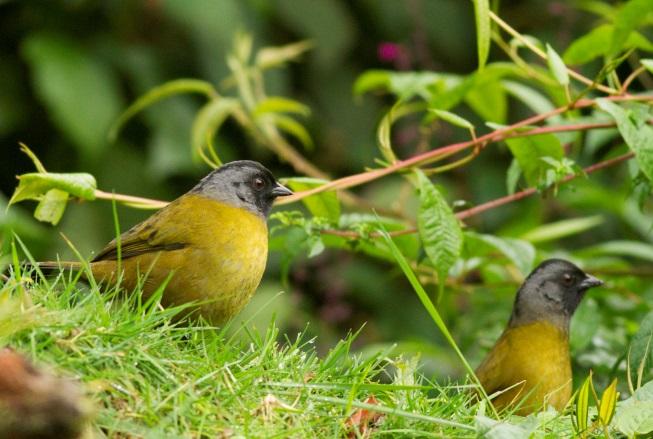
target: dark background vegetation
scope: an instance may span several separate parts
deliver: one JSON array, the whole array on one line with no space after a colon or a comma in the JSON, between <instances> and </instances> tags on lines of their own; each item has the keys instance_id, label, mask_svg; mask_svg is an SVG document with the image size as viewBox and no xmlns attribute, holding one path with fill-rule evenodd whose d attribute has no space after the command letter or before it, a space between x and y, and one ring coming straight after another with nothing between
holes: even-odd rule
<instances>
[{"instance_id":1,"label":"dark background vegetation","mask_svg":"<svg viewBox=\"0 0 653 439\"><path fill-rule=\"evenodd\" d=\"M175 78L200 78L218 85L229 74L225 61L237 30L252 33L256 47L285 44L309 38L315 47L288 68L271 71L265 78L270 93L294 98L310 106L312 112L306 123L316 146L304 156L332 177L350 175L375 164L377 124L393 100L387 97L355 97L351 89L359 74L371 68L469 73L477 66L472 2L457 0L356 1L330 0L61 1L10 1L0 2L0 205L4 204L16 186L15 175L34 170L28 158L19 152L18 141L30 146L50 172L91 172L102 190L169 200L188 190L209 168L190 155L190 125L202 100L182 95L157 104L130 121L115 143L107 141L107 129L131 101L154 86ZM280 282L281 253L273 250L265 280L245 316L261 329L273 315L290 338L299 329L318 336L318 347L322 352L347 333L365 325L357 341L360 351L398 343L397 352L421 352L427 372L441 378L459 376L463 371L398 270L390 264L351 252L328 250L313 259L301 257L293 263L287 286ZM603 224L584 233L537 244L538 256L567 255L606 240L652 241L650 217L640 211L631 199L627 164L563 188L558 198L533 198L486 213L468 222L477 231L515 237L545 222L596 214L605 215ZM609 287L590 293L575 319L573 346L579 375L584 376L590 366L608 378L638 322L653 302L650 277L609 276ZM111 202L70 204L58 227L37 223L31 216L32 205L25 203L0 211L1 242L6 250L12 229L22 237L37 259L73 256L58 233L63 233L87 256L114 236ZM474 366L506 322L517 282L513 281L492 286L464 285L449 287L442 301L442 314ZM502 17L522 33L534 35L561 50L592 27L596 17L564 1L502 1ZM447 188L449 199L478 203L503 195L510 156L503 146L490 148L471 164L438 180ZM255 143L234 124L228 122L215 141L222 160L251 159L261 161L279 177L296 175L292 168ZM401 177L391 176L360 188L355 192L389 205L399 196ZM394 150L402 157L413 155L419 135L418 124L408 120L394 129ZM467 138L462 131L444 127L433 136L432 147ZM120 206L118 210L123 230L151 213ZM383 43L397 43L400 55L388 61L377 53ZM508 120L518 120L530 114L523 106L510 102ZM91 71L94 82L79 80L78 71ZM490 58L497 61L505 57L494 48ZM71 74L53 76L53 65ZM581 164L592 164L594 156L581 157Z\"/></svg>"}]
</instances>

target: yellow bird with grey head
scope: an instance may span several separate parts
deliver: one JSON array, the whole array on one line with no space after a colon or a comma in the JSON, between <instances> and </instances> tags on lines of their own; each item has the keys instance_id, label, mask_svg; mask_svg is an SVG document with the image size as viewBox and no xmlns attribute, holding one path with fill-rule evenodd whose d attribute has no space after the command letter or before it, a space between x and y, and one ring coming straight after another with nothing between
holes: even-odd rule
<instances>
[{"instance_id":1,"label":"yellow bird with grey head","mask_svg":"<svg viewBox=\"0 0 653 439\"><path fill-rule=\"evenodd\" d=\"M95 280L106 281L116 278L119 265L122 272L122 284L129 292L137 287L142 277L142 293L147 298L167 281L161 301L164 306L176 305L197 302L196 312L213 323L221 323L235 315L245 306L260 283L267 262L268 244L267 218L275 198L292 194L290 190L279 184L268 170L258 162L242 160L228 163L211 172L193 188L120 236L120 265L118 261L118 242L114 239L94 257L89 266ZM81 262L42 262L38 265L45 269L63 268L81 269Z\"/></svg>"},{"instance_id":2,"label":"yellow bird with grey head","mask_svg":"<svg viewBox=\"0 0 653 439\"><path fill-rule=\"evenodd\" d=\"M526 415L547 404L561 411L570 400L572 391L572 374L569 347L569 331L571 318L587 290L602 284L600 280L585 273L572 263L561 259L551 259L543 262L527 277L517 292L511 317L506 328L477 369L476 375L488 395L497 394L492 402L498 410L515 406L517 414Z\"/></svg>"}]
</instances>

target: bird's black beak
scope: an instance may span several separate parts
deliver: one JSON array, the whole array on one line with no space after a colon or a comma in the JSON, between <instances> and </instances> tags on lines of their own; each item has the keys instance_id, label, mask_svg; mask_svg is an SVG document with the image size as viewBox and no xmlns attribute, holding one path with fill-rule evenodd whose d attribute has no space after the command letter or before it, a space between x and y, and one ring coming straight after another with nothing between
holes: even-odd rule
<instances>
[{"instance_id":1,"label":"bird's black beak","mask_svg":"<svg viewBox=\"0 0 653 439\"><path fill-rule=\"evenodd\" d=\"M273 197L288 196L293 194L293 192L284 186L277 182L275 187L272 189L271 194Z\"/></svg>"},{"instance_id":2,"label":"bird's black beak","mask_svg":"<svg viewBox=\"0 0 653 439\"><path fill-rule=\"evenodd\" d=\"M585 279L582 280L580 284L580 289L583 290L587 290L587 289L603 285L605 283L599 279L595 277L590 275L586 275Z\"/></svg>"}]
</instances>

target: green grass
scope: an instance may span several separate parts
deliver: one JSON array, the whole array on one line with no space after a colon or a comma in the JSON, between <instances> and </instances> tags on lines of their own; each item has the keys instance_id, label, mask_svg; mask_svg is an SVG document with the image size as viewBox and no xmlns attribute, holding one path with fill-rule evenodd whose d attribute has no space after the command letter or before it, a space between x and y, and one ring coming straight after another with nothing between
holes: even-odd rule
<instances>
[{"instance_id":1,"label":"green grass","mask_svg":"<svg viewBox=\"0 0 653 439\"><path fill-rule=\"evenodd\" d=\"M476 418L480 404L470 402L469 386L439 385L420 376L418 359L393 358L385 351L363 357L350 351L355 334L341 341L321 358L316 354L313 341L302 336L280 334L273 323L261 334L247 326L216 328L200 323L175 322L173 318L179 309L162 309L156 301L141 304L137 294L125 297L109 288L88 287L77 283L69 271L54 278L31 281L24 273L20 280L12 273L0 283L0 336L2 342L31 357L37 364L52 368L60 375L73 377L81 381L95 410L91 429L100 437L220 437L223 433L230 437L345 437L350 430L347 418L359 408L373 409L385 416L372 430L374 436L399 437L476 437L478 429L494 423L487 417ZM540 430L569 431L569 418L549 415L526 419ZM500 424L491 431L501 432L507 424ZM373 394L379 404L365 403Z\"/></svg>"}]
</instances>

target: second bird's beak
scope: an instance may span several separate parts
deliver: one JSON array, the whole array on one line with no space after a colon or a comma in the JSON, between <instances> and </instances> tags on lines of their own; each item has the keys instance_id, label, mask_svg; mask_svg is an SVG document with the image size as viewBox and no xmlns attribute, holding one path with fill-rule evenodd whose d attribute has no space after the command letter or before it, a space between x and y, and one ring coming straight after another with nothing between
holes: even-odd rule
<instances>
[{"instance_id":1,"label":"second bird's beak","mask_svg":"<svg viewBox=\"0 0 653 439\"><path fill-rule=\"evenodd\" d=\"M580 287L583 291L584 290L602 285L603 285L604 282L599 279L595 277L590 275L586 275L585 279L581 280Z\"/></svg>"},{"instance_id":2,"label":"second bird's beak","mask_svg":"<svg viewBox=\"0 0 653 439\"><path fill-rule=\"evenodd\" d=\"M287 196L291 195L294 193L293 192L284 186L277 182L275 187L272 189L271 193L274 197Z\"/></svg>"}]
</instances>

